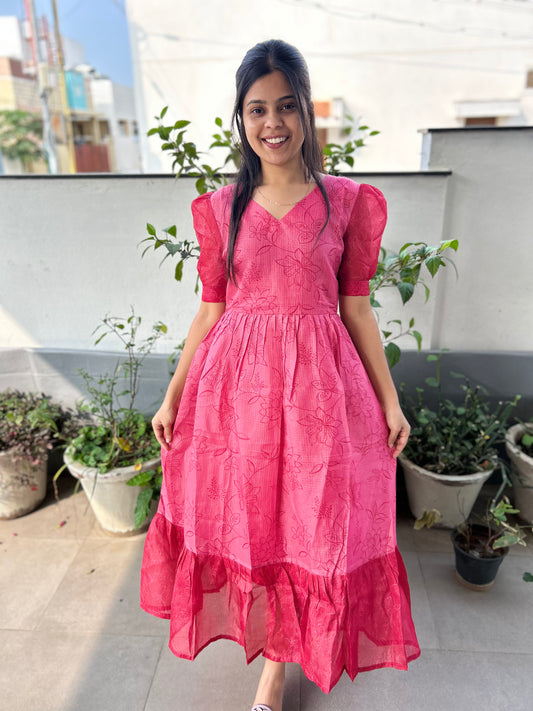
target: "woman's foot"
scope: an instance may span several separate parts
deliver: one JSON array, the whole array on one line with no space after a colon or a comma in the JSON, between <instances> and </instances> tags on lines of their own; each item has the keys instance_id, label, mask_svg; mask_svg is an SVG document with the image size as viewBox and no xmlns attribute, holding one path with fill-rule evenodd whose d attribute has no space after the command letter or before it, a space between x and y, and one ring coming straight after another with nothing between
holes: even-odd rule
<instances>
[{"instance_id":1,"label":"woman's foot","mask_svg":"<svg viewBox=\"0 0 533 711\"><path fill-rule=\"evenodd\" d=\"M282 706L283 690L285 678L285 662L274 662L266 658L262 674L260 678L257 691L253 705L262 704L269 706L274 711L282 711Z\"/></svg>"}]
</instances>

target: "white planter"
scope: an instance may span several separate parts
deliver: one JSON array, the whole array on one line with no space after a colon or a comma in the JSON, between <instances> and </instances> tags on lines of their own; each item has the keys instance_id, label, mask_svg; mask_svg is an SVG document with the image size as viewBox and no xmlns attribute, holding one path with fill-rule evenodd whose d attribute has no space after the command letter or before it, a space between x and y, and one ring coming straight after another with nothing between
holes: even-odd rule
<instances>
[{"instance_id":1,"label":"white planter","mask_svg":"<svg viewBox=\"0 0 533 711\"><path fill-rule=\"evenodd\" d=\"M519 517L523 521L531 524L533 521L533 458L526 455L517 443L521 438L525 431L525 427L520 424L510 427L506 434L506 451L516 471L511 471L511 478L513 485L513 501L516 508L520 510Z\"/></svg>"},{"instance_id":2,"label":"white planter","mask_svg":"<svg viewBox=\"0 0 533 711\"><path fill-rule=\"evenodd\" d=\"M107 531L114 534L121 534L138 533L140 529L135 529L134 513L138 495L141 490L140 486L128 486L126 482L139 473L156 469L160 463L160 457L144 462L141 470L137 471L131 466L114 469L104 474L100 474L97 469L84 466L79 462L72 460L67 449L64 456L65 462L71 474L80 481L89 501L96 518L102 527Z\"/></svg>"},{"instance_id":3,"label":"white planter","mask_svg":"<svg viewBox=\"0 0 533 711\"><path fill-rule=\"evenodd\" d=\"M0 452L0 519L13 519L31 512L45 499L47 484L47 463L48 451L43 452L41 464L33 464L27 459L14 458L11 450Z\"/></svg>"},{"instance_id":4,"label":"white planter","mask_svg":"<svg viewBox=\"0 0 533 711\"><path fill-rule=\"evenodd\" d=\"M425 469L415 464L401 454L399 458L404 473L410 509L415 518L419 518L425 510L437 509L442 515L442 519L436 526L443 528L453 528L464 522L468 517L484 483L495 469L470 474L450 476L438 474Z\"/></svg>"},{"instance_id":5,"label":"white planter","mask_svg":"<svg viewBox=\"0 0 533 711\"><path fill-rule=\"evenodd\" d=\"M529 487L533 487L533 458L527 456L517 443L525 432L526 428L522 424L517 424L508 429L506 436L506 440L505 444L507 453L518 473L521 486Z\"/></svg>"}]
</instances>

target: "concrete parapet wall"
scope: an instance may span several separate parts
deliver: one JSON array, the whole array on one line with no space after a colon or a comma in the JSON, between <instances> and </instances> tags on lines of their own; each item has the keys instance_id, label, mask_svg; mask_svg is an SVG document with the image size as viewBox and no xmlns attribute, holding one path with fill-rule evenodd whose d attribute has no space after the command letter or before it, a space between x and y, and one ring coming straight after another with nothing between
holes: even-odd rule
<instances>
[{"instance_id":1,"label":"concrete parapet wall","mask_svg":"<svg viewBox=\"0 0 533 711\"><path fill-rule=\"evenodd\" d=\"M146 221L160 228L176 223L180 236L194 239L189 205L195 195L194 180L159 176L130 176L54 177L21 176L0 178L0 259L2 266L0 318L0 372L11 372L14 386L23 382L22 370L10 371L8 364L13 351L35 352L34 360L49 352L79 352L82 366L87 352L94 351L92 332L104 314L127 315L132 304L146 325L161 319L169 328L168 335L158 343L158 353L168 353L184 338L201 299L194 291L196 272L194 263L187 264L182 284L173 280L174 263L169 259L160 269L158 264L163 255L151 252L142 260L139 243L145 236ZM409 240L433 243L452 237L460 239L460 248L455 258L460 278L447 268L431 283L432 293L429 303L424 305L422 292L403 308L394 293L383 295L379 319L415 317L426 348L469 352L520 352L525 358L533 352L533 282L530 272L533 261L533 203L529 194L533 180L533 128L469 130L437 130L426 133L424 152L431 172L405 173L353 174L355 180L376 185L388 197L389 219L383 242L386 249L396 249ZM119 349L111 339L104 339L98 350Z\"/></svg>"}]
</instances>

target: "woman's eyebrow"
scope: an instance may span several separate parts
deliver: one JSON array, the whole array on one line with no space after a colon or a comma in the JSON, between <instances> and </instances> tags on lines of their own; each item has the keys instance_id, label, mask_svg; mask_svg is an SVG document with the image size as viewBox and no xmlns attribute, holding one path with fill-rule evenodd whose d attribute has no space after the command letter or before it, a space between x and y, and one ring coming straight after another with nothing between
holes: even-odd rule
<instances>
[{"instance_id":1,"label":"woman's eyebrow","mask_svg":"<svg viewBox=\"0 0 533 711\"><path fill-rule=\"evenodd\" d=\"M247 102L247 106L251 105L252 104L264 104L268 103L264 100L260 100L259 99L255 100L251 100ZM276 103L289 99L293 99L294 101L294 96L292 95L287 95L277 99Z\"/></svg>"}]
</instances>

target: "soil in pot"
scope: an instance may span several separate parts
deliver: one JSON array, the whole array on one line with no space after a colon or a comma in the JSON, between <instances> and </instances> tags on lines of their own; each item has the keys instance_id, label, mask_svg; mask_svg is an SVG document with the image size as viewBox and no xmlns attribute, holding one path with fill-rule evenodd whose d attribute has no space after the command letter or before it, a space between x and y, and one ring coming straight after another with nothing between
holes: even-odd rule
<instances>
[{"instance_id":1,"label":"soil in pot","mask_svg":"<svg viewBox=\"0 0 533 711\"><path fill-rule=\"evenodd\" d=\"M493 585L500 565L509 550L508 548L490 549L486 548L487 533L488 529L484 526L478 525L472 525L472 533L470 539L470 551L464 550L465 540L465 535L455 528L451 533L451 538L454 546L457 578L460 583L472 590L481 591L489 590Z\"/></svg>"}]
</instances>

